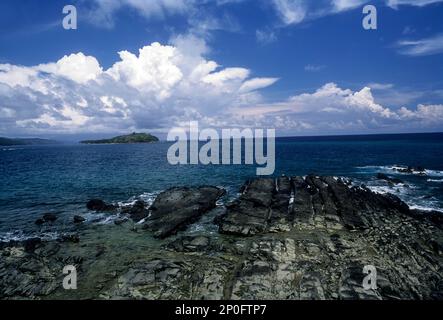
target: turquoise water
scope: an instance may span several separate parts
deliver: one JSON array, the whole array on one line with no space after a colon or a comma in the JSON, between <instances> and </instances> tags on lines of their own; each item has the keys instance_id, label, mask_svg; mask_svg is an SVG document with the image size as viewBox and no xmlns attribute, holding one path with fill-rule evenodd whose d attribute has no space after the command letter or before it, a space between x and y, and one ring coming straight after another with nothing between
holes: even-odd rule
<instances>
[{"instance_id":1,"label":"turquoise water","mask_svg":"<svg viewBox=\"0 0 443 320\"><path fill-rule=\"evenodd\" d=\"M196 185L213 185L225 187L229 192L228 197L235 197L239 188L246 179L255 177L256 167L240 165L223 166L219 165L199 166L187 165L173 166L168 163L166 156L170 143L163 142L156 144L130 145L71 145L0 147L0 240L44 233L49 236L72 226L71 220L74 215L83 215L90 221L105 223L110 220L105 217L101 220L85 210L85 203L92 198L100 198L110 202L128 203L140 197L150 203L159 192L173 186ZM443 134L420 134L416 135L394 135L304 138L281 138L276 141L276 175L304 175L312 173L352 178L355 183L364 183L376 191L395 193L412 206L424 209L443 210ZM395 165L422 166L429 170L425 176L398 174L390 168ZM402 179L405 183L392 188L385 183L375 179L377 172L383 172ZM57 222L49 226L37 227L34 222L45 212L53 212L60 216Z\"/></svg>"}]
</instances>

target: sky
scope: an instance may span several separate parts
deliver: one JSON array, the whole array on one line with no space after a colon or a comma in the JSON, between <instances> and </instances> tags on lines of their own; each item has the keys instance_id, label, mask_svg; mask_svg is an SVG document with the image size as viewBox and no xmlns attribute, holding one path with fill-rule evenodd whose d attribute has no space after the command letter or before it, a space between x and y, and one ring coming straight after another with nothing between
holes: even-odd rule
<instances>
[{"instance_id":1,"label":"sky","mask_svg":"<svg viewBox=\"0 0 443 320\"><path fill-rule=\"evenodd\" d=\"M103 137L132 132L150 132L163 137L174 127L184 127L197 120L201 128L275 128L278 136L290 136L430 132L443 131L443 0L139 0L1 0L0 5L0 136L17 137L46 137L64 139ZM63 29L63 7L73 4L77 10L77 30ZM369 3L377 8L377 30L364 30L362 22L365 17L363 9Z\"/></svg>"}]
</instances>

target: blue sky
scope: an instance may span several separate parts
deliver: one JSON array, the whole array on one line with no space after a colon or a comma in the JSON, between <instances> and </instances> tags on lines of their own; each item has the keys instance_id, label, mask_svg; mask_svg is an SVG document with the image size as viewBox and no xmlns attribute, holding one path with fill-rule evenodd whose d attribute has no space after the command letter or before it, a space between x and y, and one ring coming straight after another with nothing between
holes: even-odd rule
<instances>
[{"instance_id":1,"label":"blue sky","mask_svg":"<svg viewBox=\"0 0 443 320\"><path fill-rule=\"evenodd\" d=\"M100 136L131 131L148 131L163 135L171 128L197 119L203 127L257 127L276 128L278 135L304 135L443 131L443 0L382 0L369 2L364 0L163 0L80 0L71 2L48 0L3 0L0 4L0 136ZM364 30L362 8L369 3L376 6L378 15L378 30ZM74 4L78 13L78 30L64 30L62 8L68 4Z\"/></svg>"}]
</instances>

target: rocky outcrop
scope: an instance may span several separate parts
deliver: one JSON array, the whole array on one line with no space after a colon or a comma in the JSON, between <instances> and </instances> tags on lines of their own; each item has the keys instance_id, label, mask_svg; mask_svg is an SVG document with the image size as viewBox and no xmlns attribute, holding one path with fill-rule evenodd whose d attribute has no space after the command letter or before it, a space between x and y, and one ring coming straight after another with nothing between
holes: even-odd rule
<instances>
[{"instance_id":1,"label":"rocky outcrop","mask_svg":"<svg viewBox=\"0 0 443 320\"><path fill-rule=\"evenodd\" d=\"M145 202L141 200L137 200L132 206L126 207L121 210L121 213L126 214L128 214L133 221L138 222L144 219L149 216L149 211Z\"/></svg>"},{"instance_id":2,"label":"rocky outcrop","mask_svg":"<svg viewBox=\"0 0 443 320\"><path fill-rule=\"evenodd\" d=\"M275 179L260 179L250 182L243 188L244 192L239 199L228 205L226 215L217 220L221 233L246 236L277 231L287 231L295 227L312 228L324 228L332 230L339 230L343 228L354 229L364 229L372 226L380 212L389 213L393 210L398 213L409 211L408 207L395 196L376 194L364 187L351 187L343 180L330 177L323 177L309 176L305 178L299 177L290 178L284 177Z\"/></svg>"},{"instance_id":3,"label":"rocky outcrop","mask_svg":"<svg viewBox=\"0 0 443 320\"><path fill-rule=\"evenodd\" d=\"M188 225L199 219L203 214L216 207L216 202L226 193L223 189L212 187L201 187L197 188L172 188L160 194L150 208L150 214L144 225L144 229L148 230L153 232L155 237L160 238L164 238L174 234L183 229Z\"/></svg>"},{"instance_id":4,"label":"rocky outcrop","mask_svg":"<svg viewBox=\"0 0 443 320\"><path fill-rule=\"evenodd\" d=\"M377 179L386 181L387 182L391 185L403 184L405 182L401 180L401 179L389 177L388 175L382 173L378 173L377 175Z\"/></svg>"},{"instance_id":5,"label":"rocky outcrop","mask_svg":"<svg viewBox=\"0 0 443 320\"><path fill-rule=\"evenodd\" d=\"M89 200L86 206L88 210L99 212L104 212L113 213L117 212L118 207L114 205L105 203L103 200L99 199L91 199L93 200Z\"/></svg>"},{"instance_id":6,"label":"rocky outcrop","mask_svg":"<svg viewBox=\"0 0 443 320\"><path fill-rule=\"evenodd\" d=\"M417 167L409 166L394 166L393 168L396 172L408 174L413 174L426 175L426 169L422 167L418 166Z\"/></svg>"},{"instance_id":7,"label":"rocky outcrop","mask_svg":"<svg viewBox=\"0 0 443 320\"><path fill-rule=\"evenodd\" d=\"M85 221L86 219L84 217L77 215L76 214L73 218L73 222L76 223L81 223Z\"/></svg>"},{"instance_id":8,"label":"rocky outcrop","mask_svg":"<svg viewBox=\"0 0 443 320\"><path fill-rule=\"evenodd\" d=\"M364 187L352 186L348 180L329 177L310 176L305 177L281 177L277 179L259 179L245 183L238 199L226 205L226 211L215 219L216 228L210 223L222 207L212 210L225 191L214 187L188 188L173 188L159 195L151 207L143 225L129 221L118 226L112 225L79 229L80 235L73 234L70 241L45 242L37 238L0 246L0 298L43 298L150 299L316 299L366 299L387 300L408 299L443 300L443 214L436 212L432 213L409 209L407 205L395 196L374 193ZM72 293L61 288L62 267L72 263L79 268L79 288ZM376 288L364 288L365 266L376 270ZM151 239L142 226L161 239ZM204 230L197 228L203 221L208 224Z\"/></svg>"},{"instance_id":9,"label":"rocky outcrop","mask_svg":"<svg viewBox=\"0 0 443 320\"><path fill-rule=\"evenodd\" d=\"M35 224L40 225L47 223L52 223L56 221L58 217L57 216L56 214L50 213L45 213L43 216L35 221Z\"/></svg>"}]
</instances>

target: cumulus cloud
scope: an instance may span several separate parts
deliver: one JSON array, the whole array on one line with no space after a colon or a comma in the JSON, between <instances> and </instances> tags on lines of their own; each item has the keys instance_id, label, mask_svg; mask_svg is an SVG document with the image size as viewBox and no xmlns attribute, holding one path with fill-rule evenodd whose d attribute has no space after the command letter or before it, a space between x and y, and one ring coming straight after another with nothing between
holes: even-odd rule
<instances>
[{"instance_id":1,"label":"cumulus cloud","mask_svg":"<svg viewBox=\"0 0 443 320\"><path fill-rule=\"evenodd\" d=\"M119 53L119 59L109 69L104 69L95 57L80 53L66 55L58 61L29 67L0 63L0 133L4 135L104 133L128 132L138 130L165 132L172 127L184 125L190 121L200 121L202 125L219 128L230 127L271 127L283 132L294 132L312 133L365 131L372 129L389 128L393 130L443 128L443 104L420 104L414 108L403 106L389 106L374 97L373 90L381 93L393 91L393 84L372 83L359 90L345 89L334 83L328 83L314 91L292 96L282 101L268 103L259 91L273 85L279 80L274 77L252 76L254 72L244 67L221 67L217 62L206 58L210 51L204 40L191 35L181 35L173 39L170 44L152 43L135 52L123 51Z\"/></svg>"},{"instance_id":2,"label":"cumulus cloud","mask_svg":"<svg viewBox=\"0 0 443 320\"><path fill-rule=\"evenodd\" d=\"M204 41L193 36L179 36L172 40L170 45L153 43L142 48L136 53L125 51L119 53L120 59L107 70L103 70L96 58L82 53L68 55L56 62L28 67L5 64L0 64L0 120L2 133L19 132L31 133L35 132L56 133L123 131L139 129L164 130L188 120L201 120L209 124L220 123L221 115L228 107L260 102L262 98L258 91L277 82L277 78L250 78L251 71L247 68L235 67L222 68L214 61L205 58L208 49Z\"/></svg>"},{"instance_id":3,"label":"cumulus cloud","mask_svg":"<svg viewBox=\"0 0 443 320\"><path fill-rule=\"evenodd\" d=\"M309 132L314 133L337 132L365 132L372 129L388 129L392 130L419 129L434 127L443 127L443 105L419 105L414 109L409 109L405 107L395 110L377 103L370 87L365 87L357 91L340 88L336 83L328 83L312 93L305 93L291 97L285 101L271 104L262 104L250 107L234 108L230 110L233 119L241 119L251 125L258 125L266 127L275 127L282 132Z\"/></svg>"},{"instance_id":4,"label":"cumulus cloud","mask_svg":"<svg viewBox=\"0 0 443 320\"><path fill-rule=\"evenodd\" d=\"M102 72L102 69L96 58L90 56L86 56L81 52L77 54L72 54L68 56L65 56L55 63L37 66L36 70L49 73L56 75L62 76L69 79L82 84L86 83L90 80L96 79Z\"/></svg>"}]
</instances>

